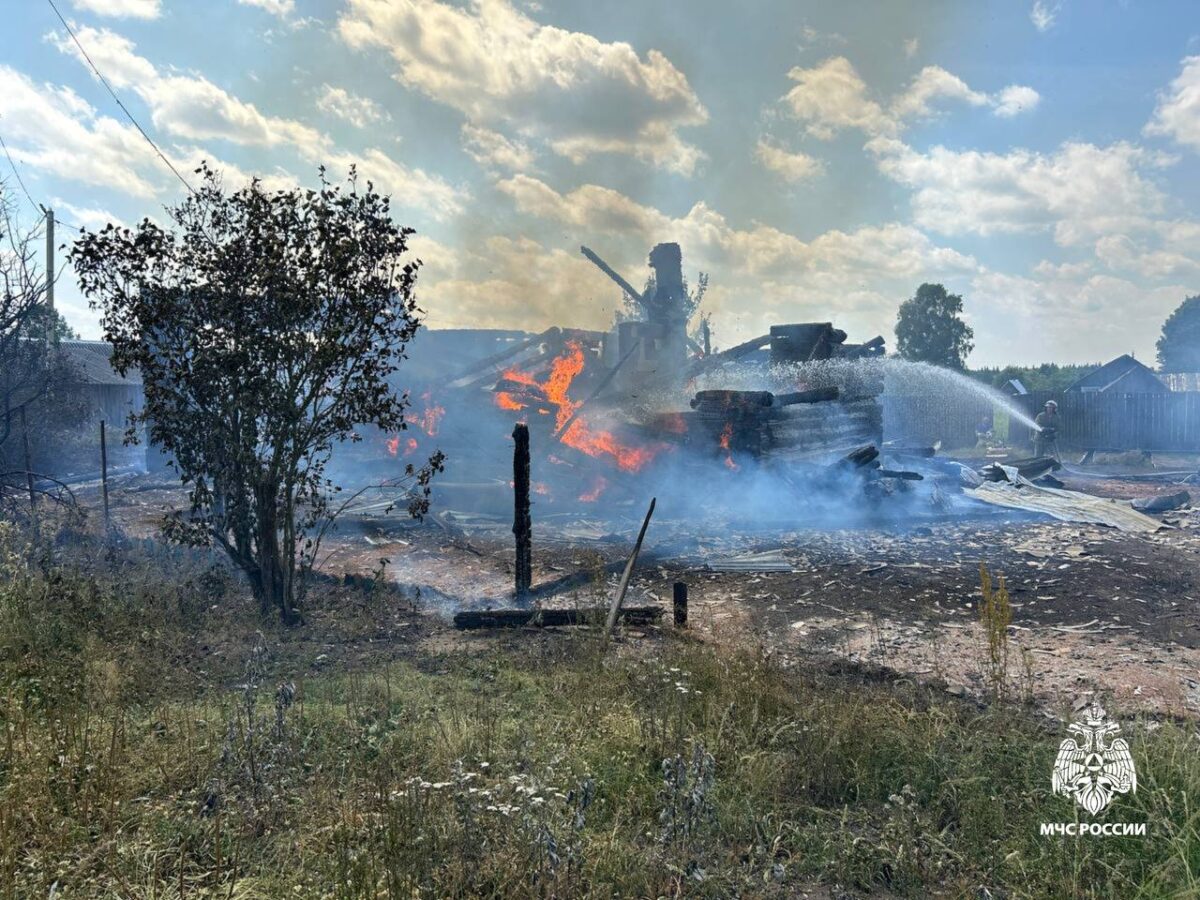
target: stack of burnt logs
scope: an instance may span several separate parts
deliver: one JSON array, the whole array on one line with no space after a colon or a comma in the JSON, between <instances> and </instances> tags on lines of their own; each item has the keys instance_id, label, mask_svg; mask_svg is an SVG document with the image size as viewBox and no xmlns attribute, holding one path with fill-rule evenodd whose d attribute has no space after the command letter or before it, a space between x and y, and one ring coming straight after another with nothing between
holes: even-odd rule
<instances>
[{"instance_id":1,"label":"stack of burnt logs","mask_svg":"<svg viewBox=\"0 0 1200 900\"><path fill-rule=\"evenodd\" d=\"M838 387L821 388L776 394L768 391L704 390L696 393L690 404L691 411L664 416L659 426L663 432L675 432L683 443L699 450L719 450L734 454L746 454L757 459L810 460L837 456L862 443L880 441L881 417L878 403L872 398L842 398Z\"/></svg>"}]
</instances>

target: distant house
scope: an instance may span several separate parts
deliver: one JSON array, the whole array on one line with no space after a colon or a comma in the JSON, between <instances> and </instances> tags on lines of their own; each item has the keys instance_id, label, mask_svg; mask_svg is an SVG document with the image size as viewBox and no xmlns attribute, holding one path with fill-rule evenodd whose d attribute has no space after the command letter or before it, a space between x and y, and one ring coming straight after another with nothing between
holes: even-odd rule
<instances>
[{"instance_id":1,"label":"distant house","mask_svg":"<svg viewBox=\"0 0 1200 900\"><path fill-rule=\"evenodd\" d=\"M1132 394L1151 393L1168 393L1170 389L1150 368L1126 354L1116 358L1081 378L1066 389L1067 392Z\"/></svg>"},{"instance_id":2,"label":"distant house","mask_svg":"<svg viewBox=\"0 0 1200 900\"><path fill-rule=\"evenodd\" d=\"M104 341L74 340L62 340L58 346L75 374L77 388L91 404L96 419L104 419L115 428L123 429L130 411L142 409L143 392L140 374L136 370L123 377L114 370L111 363L112 346Z\"/></svg>"}]
</instances>

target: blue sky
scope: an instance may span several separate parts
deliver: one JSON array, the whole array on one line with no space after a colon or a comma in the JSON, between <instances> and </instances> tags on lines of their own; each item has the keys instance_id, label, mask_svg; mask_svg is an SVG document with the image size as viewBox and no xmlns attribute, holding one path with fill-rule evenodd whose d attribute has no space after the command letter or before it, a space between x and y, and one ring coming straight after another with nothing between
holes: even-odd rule
<instances>
[{"instance_id":1,"label":"blue sky","mask_svg":"<svg viewBox=\"0 0 1200 900\"><path fill-rule=\"evenodd\" d=\"M418 229L421 298L433 327L606 327L621 297L577 251L585 242L637 283L645 277L645 253L659 240L681 243L687 274L710 273L708 299L718 343L729 345L781 322L834 320L858 339L891 332L897 306L923 281L941 281L962 295L977 338L972 364L1101 360L1126 351L1150 361L1161 320L1186 296L1200 292L1200 19L1195 2L797 3L663 3L388 0L56 0L85 47L141 124L184 172L205 158L223 168L230 186L258 174L271 185L312 184L319 163L339 172L354 163L393 198L398 218ZM183 190L94 79L45 0L8 1L0 50L0 131L34 200L55 206L61 219L90 227L162 216ZM98 335L96 317L71 286L62 287L59 305L85 336ZM0 159L0 176L17 192L7 160Z\"/></svg>"}]
</instances>

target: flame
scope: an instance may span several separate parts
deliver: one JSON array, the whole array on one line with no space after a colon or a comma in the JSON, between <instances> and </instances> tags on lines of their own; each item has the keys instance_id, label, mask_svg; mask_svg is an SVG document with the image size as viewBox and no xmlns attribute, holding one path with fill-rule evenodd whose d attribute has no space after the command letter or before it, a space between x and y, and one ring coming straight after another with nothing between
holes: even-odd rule
<instances>
[{"instance_id":1,"label":"flame","mask_svg":"<svg viewBox=\"0 0 1200 900\"><path fill-rule=\"evenodd\" d=\"M398 454L400 439L398 435L395 435L387 440L386 443L387 449L390 455L395 456Z\"/></svg>"},{"instance_id":2,"label":"flame","mask_svg":"<svg viewBox=\"0 0 1200 900\"><path fill-rule=\"evenodd\" d=\"M575 340L567 342L567 352L553 361L548 381L542 387L549 401L558 406L555 429L562 429L582 404L571 401L567 393L574 378L584 370L584 355L580 342Z\"/></svg>"},{"instance_id":3,"label":"flame","mask_svg":"<svg viewBox=\"0 0 1200 900\"><path fill-rule=\"evenodd\" d=\"M659 444L643 447L634 447L623 444L610 432L592 428L582 419L571 419L583 404L568 397L572 382L585 368L585 357L582 345L578 340L567 341L565 352L554 359L548 377L541 383L531 374L512 368L503 373L502 380L539 389L553 407L556 431L565 429L559 438L563 443L591 457L610 456L622 470L636 472L645 466L665 445ZM498 392L494 394L496 405L503 409L516 410L526 409L526 405L513 397L511 392ZM542 409L538 411L548 414L551 410Z\"/></svg>"},{"instance_id":4,"label":"flame","mask_svg":"<svg viewBox=\"0 0 1200 900\"><path fill-rule=\"evenodd\" d=\"M595 502L606 489L608 484L607 480L602 476L597 476L594 481L592 487L579 495L578 499L583 502Z\"/></svg>"},{"instance_id":5,"label":"flame","mask_svg":"<svg viewBox=\"0 0 1200 900\"><path fill-rule=\"evenodd\" d=\"M404 456L409 456L418 449L418 441L414 438L409 437L406 442L405 447Z\"/></svg>"},{"instance_id":6,"label":"flame","mask_svg":"<svg viewBox=\"0 0 1200 900\"><path fill-rule=\"evenodd\" d=\"M446 412L444 407L433 403L430 392L425 392L421 398L425 405L423 412L413 417L413 421L430 437L437 436L440 423Z\"/></svg>"},{"instance_id":7,"label":"flame","mask_svg":"<svg viewBox=\"0 0 1200 900\"><path fill-rule=\"evenodd\" d=\"M542 482L530 482L530 492L537 495L550 496L552 492L549 486ZM515 482L511 480L508 483L509 487L515 489Z\"/></svg>"},{"instance_id":8,"label":"flame","mask_svg":"<svg viewBox=\"0 0 1200 900\"><path fill-rule=\"evenodd\" d=\"M638 472L656 456L661 444L647 447L632 447L621 444L612 433L604 431L592 431L583 420L576 419L561 437L563 443L593 457L608 455L613 458L620 469L630 472Z\"/></svg>"},{"instance_id":9,"label":"flame","mask_svg":"<svg viewBox=\"0 0 1200 900\"><path fill-rule=\"evenodd\" d=\"M729 469L734 470L739 468L738 464L734 462L733 455L730 446L733 433L733 427L732 423L727 421L725 425L719 440L719 446L725 453L724 463Z\"/></svg>"}]
</instances>

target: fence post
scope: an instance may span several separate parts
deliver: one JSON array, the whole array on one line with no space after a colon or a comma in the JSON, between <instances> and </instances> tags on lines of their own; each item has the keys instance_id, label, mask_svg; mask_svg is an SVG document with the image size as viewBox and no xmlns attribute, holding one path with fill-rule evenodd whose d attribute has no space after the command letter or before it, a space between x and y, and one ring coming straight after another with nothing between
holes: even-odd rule
<instances>
[{"instance_id":1,"label":"fence post","mask_svg":"<svg viewBox=\"0 0 1200 900\"><path fill-rule=\"evenodd\" d=\"M21 405L20 410L20 422L22 431L24 458L24 464L32 516L36 516L36 499L32 468L31 455L27 425L25 405Z\"/></svg>"},{"instance_id":2,"label":"fence post","mask_svg":"<svg viewBox=\"0 0 1200 900\"><path fill-rule=\"evenodd\" d=\"M107 465L106 434L106 423L102 418L100 421L100 437L101 465L102 469L101 473L104 519L106 528L110 525L108 480Z\"/></svg>"}]
</instances>

